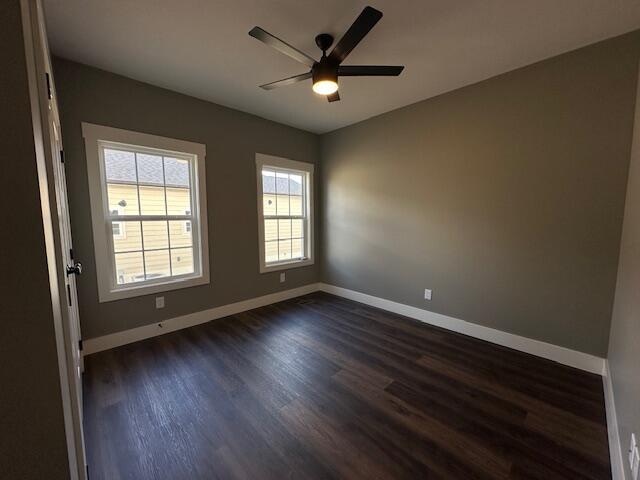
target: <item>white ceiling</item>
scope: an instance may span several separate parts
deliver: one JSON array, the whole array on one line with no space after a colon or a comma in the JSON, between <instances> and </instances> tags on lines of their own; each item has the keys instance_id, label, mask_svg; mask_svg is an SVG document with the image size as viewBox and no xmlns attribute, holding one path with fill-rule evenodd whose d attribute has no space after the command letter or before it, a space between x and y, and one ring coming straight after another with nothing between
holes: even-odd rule
<instances>
[{"instance_id":1,"label":"white ceiling","mask_svg":"<svg viewBox=\"0 0 640 480\"><path fill-rule=\"evenodd\" d=\"M370 0L127 0L45 0L51 48L56 55L317 133L327 132L365 119L597 41L640 28L640 0ZM327 31L339 39L367 3L380 10L385 15L360 45L350 54L345 64L397 64L407 66L399 78L341 78L340 83L341 102L330 103L312 92L310 81L271 91L259 90L258 85L309 70L246 34L253 26L257 25L318 59L320 52L313 41L316 34Z\"/></svg>"}]
</instances>

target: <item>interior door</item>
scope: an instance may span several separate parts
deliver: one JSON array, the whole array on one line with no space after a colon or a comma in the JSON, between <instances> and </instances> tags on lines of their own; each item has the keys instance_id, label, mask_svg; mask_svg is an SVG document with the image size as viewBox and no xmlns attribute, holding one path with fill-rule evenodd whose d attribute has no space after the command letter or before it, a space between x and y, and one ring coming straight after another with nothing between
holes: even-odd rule
<instances>
[{"instance_id":1,"label":"interior door","mask_svg":"<svg viewBox=\"0 0 640 480\"><path fill-rule=\"evenodd\" d=\"M71 399L71 413L77 471L72 473L72 478L87 479L87 474L82 418L82 379L83 363L81 351L82 347L76 286L77 280L82 271L82 267L75 257L72 241L68 203L64 156L57 100L41 2L37 0L29 0L36 71L38 78L39 99L44 143L46 154L50 201L54 199L53 209L57 217L54 221L58 282L60 286L60 302L62 310L66 364L69 380L69 392Z\"/></svg>"},{"instance_id":2,"label":"interior door","mask_svg":"<svg viewBox=\"0 0 640 480\"><path fill-rule=\"evenodd\" d=\"M78 277L82 272L82 265L74 257L69 216L63 148L59 122L54 100L52 99L53 106L49 113L49 126L53 134L51 139L56 200L58 208L59 227L62 256L60 260L59 267L65 274L66 313L65 324L68 352L68 362L72 379L70 387L73 406L76 435L76 445L81 445L81 463L86 471L86 461L84 453L83 414L82 383L83 362L82 355L82 346L76 285Z\"/></svg>"},{"instance_id":3,"label":"interior door","mask_svg":"<svg viewBox=\"0 0 640 480\"><path fill-rule=\"evenodd\" d=\"M56 202L58 206L58 213L60 228L60 238L63 256L60 260L60 267L65 273L66 301L68 317L69 334L71 341L71 352L74 377L77 386L78 408L82 414L82 379L81 375L83 370L82 355L82 348L76 287L77 278L82 272L82 265L74 257L69 215L63 147L58 116L55 108L51 108L49 115L49 126L53 134L52 139L52 146ZM55 107L55 99L51 100Z\"/></svg>"}]
</instances>

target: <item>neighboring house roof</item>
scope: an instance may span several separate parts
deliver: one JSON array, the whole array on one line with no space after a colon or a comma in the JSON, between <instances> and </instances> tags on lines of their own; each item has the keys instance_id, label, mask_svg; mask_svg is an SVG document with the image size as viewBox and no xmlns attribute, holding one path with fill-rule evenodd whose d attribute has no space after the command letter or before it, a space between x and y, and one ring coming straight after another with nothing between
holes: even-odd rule
<instances>
[{"instance_id":1,"label":"neighboring house roof","mask_svg":"<svg viewBox=\"0 0 640 480\"><path fill-rule=\"evenodd\" d=\"M165 184L173 186L180 186L189 187L189 168L186 162L174 158L164 157L164 162Z\"/></svg>"},{"instance_id":2,"label":"neighboring house roof","mask_svg":"<svg viewBox=\"0 0 640 480\"><path fill-rule=\"evenodd\" d=\"M164 185L182 187L189 187L189 166L184 160L174 158L143 154L111 149L105 149L104 157L107 182L130 183L136 183L136 179L140 184ZM276 193L296 195L302 195L302 177L298 175L291 175L280 172L276 175L263 175L263 193ZM164 176L167 181L163 182L163 157L164 159ZM136 175L136 163L137 165L137 178Z\"/></svg>"},{"instance_id":3,"label":"neighboring house roof","mask_svg":"<svg viewBox=\"0 0 640 480\"><path fill-rule=\"evenodd\" d=\"M138 170L137 179L139 183L184 187L189 187L189 168L186 161L174 158L143 154L134 155L134 153L124 151L105 149L105 169L107 181L132 183L136 183L136 162ZM163 157L164 159L164 176L167 181L163 181Z\"/></svg>"},{"instance_id":4,"label":"neighboring house roof","mask_svg":"<svg viewBox=\"0 0 640 480\"><path fill-rule=\"evenodd\" d=\"M302 195L302 189L301 176L294 175L290 176L286 174L278 174L277 183L276 182L276 177L272 175L263 175L263 193L276 193L285 194L298 195Z\"/></svg>"}]
</instances>

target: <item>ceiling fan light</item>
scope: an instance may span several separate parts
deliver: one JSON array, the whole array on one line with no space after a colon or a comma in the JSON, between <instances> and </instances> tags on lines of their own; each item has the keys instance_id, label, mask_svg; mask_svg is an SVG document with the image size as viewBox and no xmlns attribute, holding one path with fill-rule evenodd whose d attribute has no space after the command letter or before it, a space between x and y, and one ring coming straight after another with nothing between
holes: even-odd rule
<instances>
[{"instance_id":1,"label":"ceiling fan light","mask_svg":"<svg viewBox=\"0 0 640 480\"><path fill-rule=\"evenodd\" d=\"M335 93L338 89L338 84L333 80L321 80L314 82L312 88L314 92L323 95L329 95Z\"/></svg>"}]
</instances>

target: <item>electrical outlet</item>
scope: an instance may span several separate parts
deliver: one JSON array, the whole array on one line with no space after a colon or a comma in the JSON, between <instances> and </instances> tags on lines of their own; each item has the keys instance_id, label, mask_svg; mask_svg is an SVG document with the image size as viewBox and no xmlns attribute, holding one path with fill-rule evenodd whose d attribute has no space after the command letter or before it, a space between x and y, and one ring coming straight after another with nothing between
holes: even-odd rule
<instances>
[{"instance_id":1,"label":"electrical outlet","mask_svg":"<svg viewBox=\"0 0 640 480\"><path fill-rule=\"evenodd\" d=\"M281 273L280 274L280 283L284 283L286 279L286 274L287 273L283 272Z\"/></svg>"},{"instance_id":2,"label":"electrical outlet","mask_svg":"<svg viewBox=\"0 0 640 480\"><path fill-rule=\"evenodd\" d=\"M424 299L430 301L432 298L432 290L430 289L425 289L424 294Z\"/></svg>"},{"instance_id":3,"label":"electrical outlet","mask_svg":"<svg viewBox=\"0 0 640 480\"><path fill-rule=\"evenodd\" d=\"M164 308L165 305L164 296L159 296L161 297L156 297L155 300L156 309L159 309Z\"/></svg>"}]
</instances>

